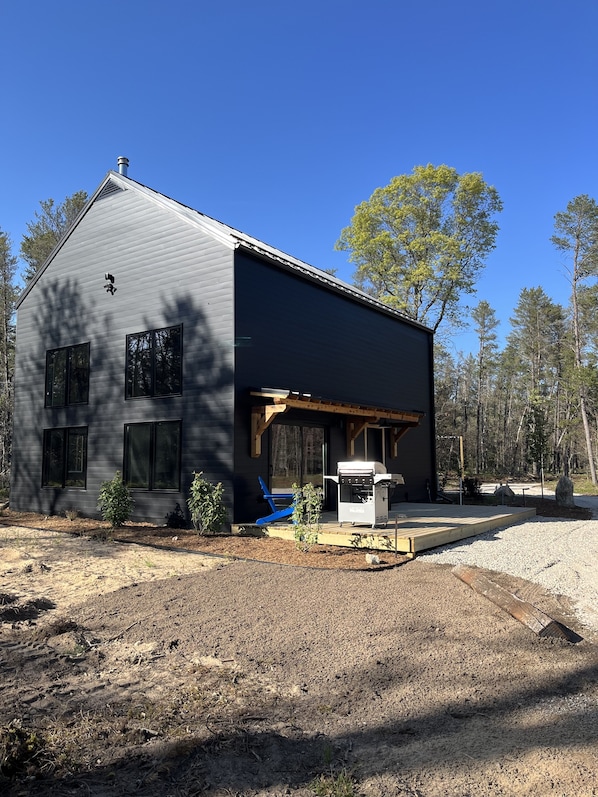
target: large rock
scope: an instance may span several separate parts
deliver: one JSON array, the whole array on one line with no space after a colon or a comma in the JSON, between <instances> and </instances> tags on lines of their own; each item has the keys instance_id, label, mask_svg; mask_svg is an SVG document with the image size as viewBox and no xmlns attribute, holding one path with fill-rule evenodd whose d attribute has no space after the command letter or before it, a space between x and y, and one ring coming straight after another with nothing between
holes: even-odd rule
<instances>
[{"instance_id":1,"label":"large rock","mask_svg":"<svg viewBox=\"0 0 598 797\"><path fill-rule=\"evenodd\" d=\"M494 490L494 494L497 498L501 500L501 503L507 503L513 500L515 496L515 494L508 484L502 484Z\"/></svg>"},{"instance_id":2,"label":"large rock","mask_svg":"<svg viewBox=\"0 0 598 797\"><path fill-rule=\"evenodd\" d=\"M574 507L575 503L573 497L573 492L574 486L572 480L568 477L563 475L558 480L555 492L556 503L560 506L567 507Z\"/></svg>"}]
</instances>

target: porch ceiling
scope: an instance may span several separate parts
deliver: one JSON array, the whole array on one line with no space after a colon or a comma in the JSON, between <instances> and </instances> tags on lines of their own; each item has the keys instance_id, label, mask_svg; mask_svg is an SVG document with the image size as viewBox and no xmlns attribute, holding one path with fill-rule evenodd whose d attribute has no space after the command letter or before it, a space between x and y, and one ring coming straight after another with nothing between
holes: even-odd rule
<instances>
[{"instance_id":1,"label":"porch ceiling","mask_svg":"<svg viewBox=\"0 0 598 797\"><path fill-rule=\"evenodd\" d=\"M257 391L251 391L251 395L265 400L252 407L252 422L251 433L252 447L251 456L258 457L261 453L261 437L276 417L292 408L297 408L314 411L339 414L345 416L347 431L347 452L349 456L354 456L354 444L357 437L368 427L378 425L382 422L390 427L391 443L393 447L393 456L396 456L398 440L410 429L417 426L424 414L423 412L384 408L314 397L309 394L303 394L281 389L264 389Z\"/></svg>"}]
</instances>

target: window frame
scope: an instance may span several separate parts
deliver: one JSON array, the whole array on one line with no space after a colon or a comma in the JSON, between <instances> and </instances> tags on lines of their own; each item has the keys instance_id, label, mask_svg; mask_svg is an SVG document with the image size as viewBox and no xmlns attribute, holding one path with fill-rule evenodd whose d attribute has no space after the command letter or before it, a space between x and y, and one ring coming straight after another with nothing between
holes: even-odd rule
<instances>
[{"instance_id":1,"label":"window frame","mask_svg":"<svg viewBox=\"0 0 598 797\"><path fill-rule=\"evenodd\" d=\"M125 400L131 400L149 398L160 398L183 395L183 323L152 329L126 335L125 366ZM159 360L158 355L159 349L157 342L161 333L178 331L178 363L177 372L175 377L176 389L170 392L158 392L160 382L159 373ZM141 377L143 382L149 385L148 392L140 393L134 393L136 381L132 372L136 365L132 360L132 356L130 348L130 341L135 338L141 338L148 335L149 346L137 355L140 361ZM149 359L149 363L144 365L143 361L144 357ZM144 368L150 372L144 374Z\"/></svg>"},{"instance_id":2,"label":"window frame","mask_svg":"<svg viewBox=\"0 0 598 797\"><path fill-rule=\"evenodd\" d=\"M90 343L88 342L46 350L45 389L44 404L45 408L59 408L72 406L89 404L90 367ZM80 400L71 400L72 387L78 383L74 376L76 372L74 363L76 350L85 351L85 371L84 398ZM64 353L65 360L61 367L63 383L63 400L54 402L56 379L56 372L55 363L60 353Z\"/></svg>"},{"instance_id":3,"label":"window frame","mask_svg":"<svg viewBox=\"0 0 598 797\"><path fill-rule=\"evenodd\" d=\"M89 433L88 426L72 426L70 427L55 427L43 429L42 438L42 462L41 485L43 489L68 489L87 490L88 444ZM61 435L60 446L60 461L59 465L60 475L59 483L51 483L50 474L52 470L52 451L51 438L58 433ZM82 456L82 467L79 471L69 467L71 463L71 450L70 443L76 439L84 440L84 445L82 450L78 455ZM70 473L83 473L82 484L71 484Z\"/></svg>"},{"instance_id":4,"label":"window frame","mask_svg":"<svg viewBox=\"0 0 598 797\"><path fill-rule=\"evenodd\" d=\"M181 484L182 436L182 419L167 419L167 420L124 423L123 444L123 482L132 491L157 492L168 492L173 493L180 492ZM156 486L159 461L158 442L159 444L158 433L160 429L168 426L176 427L177 431L176 471L175 486L171 487ZM131 431L135 427L139 429L144 426L149 432L147 459L143 464L146 468L147 474L147 486L136 486L131 484L131 453L130 446L132 438Z\"/></svg>"}]
</instances>

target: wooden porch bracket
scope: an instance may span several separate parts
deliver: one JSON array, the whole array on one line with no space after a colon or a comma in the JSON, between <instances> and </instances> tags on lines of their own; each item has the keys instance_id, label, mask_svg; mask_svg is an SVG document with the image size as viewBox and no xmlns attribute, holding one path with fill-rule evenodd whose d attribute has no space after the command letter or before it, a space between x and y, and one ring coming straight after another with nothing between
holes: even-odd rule
<instances>
[{"instance_id":1,"label":"wooden porch bracket","mask_svg":"<svg viewBox=\"0 0 598 797\"><path fill-rule=\"evenodd\" d=\"M390 441L392 453L392 457L395 458L398 456L398 443L403 436L408 432L410 428L413 428L414 424L409 424L404 426L398 427L391 427L390 432Z\"/></svg>"},{"instance_id":2,"label":"wooden porch bracket","mask_svg":"<svg viewBox=\"0 0 598 797\"><path fill-rule=\"evenodd\" d=\"M261 440L263 434L278 414L286 411L287 406L283 404L274 404L272 405L258 406L252 407L251 416L251 456L255 458L261 456Z\"/></svg>"},{"instance_id":3,"label":"wooden porch bracket","mask_svg":"<svg viewBox=\"0 0 598 797\"><path fill-rule=\"evenodd\" d=\"M356 418L353 416L346 417L347 447L347 456L354 456L355 452L355 441L368 425L376 422L377 418L373 417L361 418Z\"/></svg>"}]
</instances>

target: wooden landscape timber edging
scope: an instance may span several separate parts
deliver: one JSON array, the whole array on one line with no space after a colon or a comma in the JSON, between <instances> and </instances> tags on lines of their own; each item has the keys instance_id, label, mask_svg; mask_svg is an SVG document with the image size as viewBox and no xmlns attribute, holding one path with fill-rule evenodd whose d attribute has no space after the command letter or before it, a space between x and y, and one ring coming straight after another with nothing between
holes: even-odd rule
<instances>
[{"instance_id":1,"label":"wooden landscape timber edging","mask_svg":"<svg viewBox=\"0 0 598 797\"><path fill-rule=\"evenodd\" d=\"M452 573L478 593L484 596L533 631L540 637L557 637L573 643L581 641L582 637L562 624L556 621L531 604L518 598L481 573L477 569L463 565L457 565L452 569Z\"/></svg>"}]
</instances>

